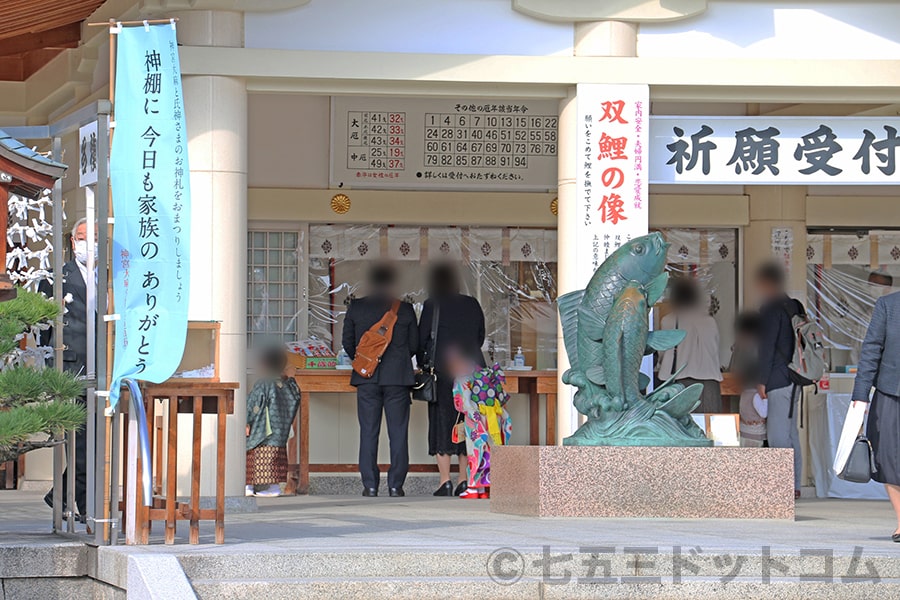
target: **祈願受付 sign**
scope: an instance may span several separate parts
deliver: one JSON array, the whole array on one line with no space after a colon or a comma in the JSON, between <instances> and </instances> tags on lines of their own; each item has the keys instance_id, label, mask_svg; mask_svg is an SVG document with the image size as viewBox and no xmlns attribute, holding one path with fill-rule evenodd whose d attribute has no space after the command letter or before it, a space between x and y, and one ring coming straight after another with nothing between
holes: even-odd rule
<instances>
[{"instance_id":1,"label":"\u7948\u9858\u53d7\u4ed8 sign","mask_svg":"<svg viewBox=\"0 0 900 600\"><path fill-rule=\"evenodd\" d=\"M900 118L876 117L696 117L658 116L651 119L650 183L733 184L791 184L812 185L835 184L895 184L900 182L897 160L900 146Z\"/></svg>"},{"instance_id":2,"label":"\u7948\u9858\u53d7\u4ed8 sign","mask_svg":"<svg viewBox=\"0 0 900 600\"><path fill-rule=\"evenodd\" d=\"M187 329L187 315L190 279L190 208L188 150L175 26L165 25L125 27L118 33L115 106L116 126L111 155L112 200L115 219L112 252L112 271L116 308L121 317L116 323L115 351L110 402L115 405L122 378L133 378L158 383L168 379L174 373L182 358Z\"/></svg>"}]
</instances>

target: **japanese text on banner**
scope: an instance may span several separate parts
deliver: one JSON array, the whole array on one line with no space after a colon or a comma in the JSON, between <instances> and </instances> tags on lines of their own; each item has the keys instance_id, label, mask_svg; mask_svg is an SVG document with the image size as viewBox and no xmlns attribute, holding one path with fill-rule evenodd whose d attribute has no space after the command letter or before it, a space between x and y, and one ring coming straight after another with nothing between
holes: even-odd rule
<instances>
[{"instance_id":1,"label":"japanese text on banner","mask_svg":"<svg viewBox=\"0 0 900 600\"><path fill-rule=\"evenodd\" d=\"M639 85L605 85L583 84L578 86L576 174L579 255L590 256L590 261L585 264L585 282L610 254L628 240L648 233L647 179L645 173L645 155L647 144L647 115L649 104L648 87Z\"/></svg>"},{"instance_id":2,"label":"japanese text on banner","mask_svg":"<svg viewBox=\"0 0 900 600\"><path fill-rule=\"evenodd\" d=\"M125 27L118 35L116 79L116 126L111 155L111 177L115 220L112 256L113 291L117 312L122 316L116 323L115 350L110 402L116 405L121 379L133 378L159 383L171 377L181 360L186 336L190 269L190 204L187 141L178 52L174 26L166 24L146 27Z\"/></svg>"}]
</instances>

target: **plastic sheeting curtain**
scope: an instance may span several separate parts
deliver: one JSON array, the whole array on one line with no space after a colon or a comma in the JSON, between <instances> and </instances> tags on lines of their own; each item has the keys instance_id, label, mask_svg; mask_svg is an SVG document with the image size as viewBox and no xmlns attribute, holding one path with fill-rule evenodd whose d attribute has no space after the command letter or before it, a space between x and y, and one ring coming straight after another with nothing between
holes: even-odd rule
<instances>
[{"instance_id":1,"label":"plastic sheeting curtain","mask_svg":"<svg viewBox=\"0 0 900 600\"><path fill-rule=\"evenodd\" d=\"M670 246L668 252L668 269L671 277L690 277L696 280L704 293L710 314L715 319L718 326L720 339L720 362L722 367L729 366L733 341L733 330L737 306L737 232L733 229L672 229L660 229Z\"/></svg>"},{"instance_id":2,"label":"plastic sheeting curtain","mask_svg":"<svg viewBox=\"0 0 900 600\"><path fill-rule=\"evenodd\" d=\"M464 292L479 299L486 316L485 356L506 364L521 345L528 365L538 368L557 367L557 235L555 230L481 227L434 227L359 225L310 225L308 239L289 231L252 231L249 235L248 328L252 342L265 338L295 339L304 330L339 351L343 320L349 298L366 294L366 275L373 261L390 260L398 267L400 296L411 302L418 313L427 295L426 286L428 263L451 260L460 266ZM727 365L730 357L731 331L736 309L737 246L735 229L702 230L666 229L662 231L670 243L669 271L697 278L707 295L711 312L720 326L722 366ZM308 311L301 315L304 285ZM303 280L302 262L307 261L308 279Z\"/></svg>"},{"instance_id":3,"label":"plastic sheeting curtain","mask_svg":"<svg viewBox=\"0 0 900 600\"><path fill-rule=\"evenodd\" d=\"M439 260L459 263L462 278L463 292L478 299L485 313L486 323L485 353L487 357L504 363L511 359L518 346L522 346L527 358L527 364L540 368L556 368L556 230L440 227L388 227L361 225L357 226L310 226L309 298L309 333L339 349L343 317L350 296L366 295L366 273L374 260L390 260L397 266L400 280L400 296L413 304L418 314L426 297L427 265Z\"/></svg>"},{"instance_id":4,"label":"plastic sheeting curtain","mask_svg":"<svg viewBox=\"0 0 900 600\"><path fill-rule=\"evenodd\" d=\"M894 286L900 279L900 232L869 232L858 234L810 234L807 238L807 309L823 327L831 352L831 368L856 365L858 361L859 351L877 299L896 290Z\"/></svg>"}]
</instances>

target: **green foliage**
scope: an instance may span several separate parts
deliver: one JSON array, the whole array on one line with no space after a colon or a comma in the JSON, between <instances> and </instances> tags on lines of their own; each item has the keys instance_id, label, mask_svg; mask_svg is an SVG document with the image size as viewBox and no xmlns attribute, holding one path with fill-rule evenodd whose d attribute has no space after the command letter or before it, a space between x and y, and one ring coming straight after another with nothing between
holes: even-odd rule
<instances>
[{"instance_id":1,"label":"green foliage","mask_svg":"<svg viewBox=\"0 0 900 600\"><path fill-rule=\"evenodd\" d=\"M66 430L82 427L85 421L85 407L73 401L84 392L84 385L71 374L48 368L37 369L29 366L9 366L0 370L0 461L4 462L33 449L59 444ZM60 308L41 294L20 289L15 299L0 303L0 360L17 351L19 344L16 338L36 326L53 320L58 316Z\"/></svg>"},{"instance_id":2,"label":"green foliage","mask_svg":"<svg viewBox=\"0 0 900 600\"><path fill-rule=\"evenodd\" d=\"M62 401L53 401L49 402L41 402L20 406L13 410L0 411L0 447L9 446L24 442L37 433L44 433L53 438L60 438L67 430L80 428L84 425L85 415L85 409L83 405L75 403Z\"/></svg>"},{"instance_id":3,"label":"green foliage","mask_svg":"<svg viewBox=\"0 0 900 600\"><path fill-rule=\"evenodd\" d=\"M18 366L0 372L0 405L14 406L21 405L36 401L71 401L83 394L84 386L70 374L50 368L37 369Z\"/></svg>"},{"instance_id":4,"label":"green foliage","mask_svg":"<svg viewBox=\"0 0 900 600\"><path fill-rule=\"evenodd\" d=\"M5 318L13 320L21 324L20 334L33 326L42 323L49 322L56 318L60 310L59 306L53 301L48 299L40 293L28 291L20 288L15 299L0 303L0 318Z\"/></svg>"},{"instance_id":5,"label":"green foliage","mask_svg":"<svg viewBox=\"0 0 900 600\"><path fill-rule=\"evenodd\" d=\"M5 316L0 316L0 356L5 356L14 351L18 346L17 336L24 332L21 322L13 318Z\"/></svg>"}]
</instances>

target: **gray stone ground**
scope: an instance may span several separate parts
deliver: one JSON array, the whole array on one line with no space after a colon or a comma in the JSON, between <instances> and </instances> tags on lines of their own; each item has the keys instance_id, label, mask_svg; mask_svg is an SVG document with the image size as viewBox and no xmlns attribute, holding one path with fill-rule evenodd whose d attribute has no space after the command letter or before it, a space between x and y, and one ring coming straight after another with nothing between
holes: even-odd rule
<instances>
[{"instance_id":1,"label":"gray stone ground","mask_svg":"<svg viewBox=\"0 0 900 600\"><path fill-rule=\"evenodd\" d=\"M493 597L633 597L662 598L701 597L794 597L851 598L900 596L900 545L889 541L895 521L888 502L804 499L798 503L796 521L604 519L531 518L489 513L489 502L425 497L367 499L355 496L310 496L259 500L257 513L227 515L225 546L212 546L212 524L201 527L201 546L186 545L187 523L179 523L179 544L174 547L161 544L161 527L156 527L150 547L100 548L101 563L111 567L119 561L166 554L177 556L200 598L290 598L303 588L303 597L469 597L476 588ZM0 492L0 546L38 539L50 540L50 514L37 493ZM620 585L599 586L605 576Z\"/></svg>"}]
</instances>

